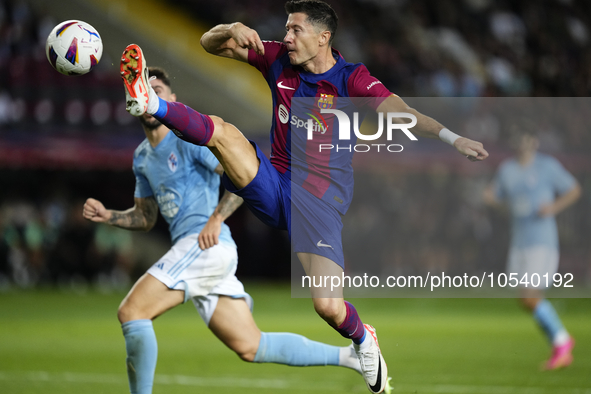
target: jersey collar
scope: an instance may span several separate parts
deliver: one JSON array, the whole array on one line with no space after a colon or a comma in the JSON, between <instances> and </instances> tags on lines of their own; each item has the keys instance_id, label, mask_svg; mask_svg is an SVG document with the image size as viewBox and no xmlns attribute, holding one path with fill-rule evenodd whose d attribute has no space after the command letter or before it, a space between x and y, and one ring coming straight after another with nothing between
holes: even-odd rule
<instances>
[{"instance_id":1,"label":"jersey collar","mask_svg":"<svg viewBox=\"0 0 591 394\"><path fill-rule=\"evenodd\" d=\"M151 144L149 144L151 148L155 151L157 151L168 144L168 141L172 138L173 132L170 130L169 129L167 133L164 137L154 148Z\"/></svg>"},{"instance_id":2,"label":"jersey collar","mask_svg":"<svg viewBox=\"0 0 591 394\"><path fill-rule=\"evenodd\" d=\"M304 71L300 72L301 79L309 83L316 83L319 81L324 80L329 78L340 70L345 66L346 62L340 53L340 52L333 48L332 49L332 53L333 57L336 61L335 65L325 72L320 74L313 73Z\"/></svg>"}]
</instances>

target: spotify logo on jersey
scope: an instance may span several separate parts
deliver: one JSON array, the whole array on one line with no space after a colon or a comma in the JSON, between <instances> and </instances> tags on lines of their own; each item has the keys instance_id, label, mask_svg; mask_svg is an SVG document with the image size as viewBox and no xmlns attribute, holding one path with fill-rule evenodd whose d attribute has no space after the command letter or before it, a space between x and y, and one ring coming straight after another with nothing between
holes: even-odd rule
<instances>
[{"instance_id":1,"label":"spotify logo on jersey","mask_svg":"<svg viewBox=\"0 0 591 394\"><path fill-rule=\"evenodd\" d=\"M289 113L286 107L282 104L281 103L278 107L278 112L279 120L284 124L288 123L289 119Z\"/></svg>"}]
</instances>

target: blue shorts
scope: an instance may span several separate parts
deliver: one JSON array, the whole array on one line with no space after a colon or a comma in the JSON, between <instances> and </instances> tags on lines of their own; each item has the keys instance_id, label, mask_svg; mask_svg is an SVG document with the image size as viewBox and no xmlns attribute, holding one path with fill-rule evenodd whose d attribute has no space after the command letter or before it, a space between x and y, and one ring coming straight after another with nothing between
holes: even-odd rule
<instances>
[{"instance_id":1,"label":"blue shorts","mask_svg":"<svg viewBox=\"0 0 591 394\"><path fill-rule=\"evenodd\" d=\"M278 171L255 143L251 141L256 150L260 163L257 175L248 185L238 190L224 172L223 183L227 190L243 198L245 203L256 217L268 225L278 229L288 230L292 246L292 251L296 253L300 252L321 255L335 262L344 269L344 261L341 232L343 227L340 213L329 204L316 197L300 186L291 182L289 171L283 174Z\"/></svg>"}]
</instances>

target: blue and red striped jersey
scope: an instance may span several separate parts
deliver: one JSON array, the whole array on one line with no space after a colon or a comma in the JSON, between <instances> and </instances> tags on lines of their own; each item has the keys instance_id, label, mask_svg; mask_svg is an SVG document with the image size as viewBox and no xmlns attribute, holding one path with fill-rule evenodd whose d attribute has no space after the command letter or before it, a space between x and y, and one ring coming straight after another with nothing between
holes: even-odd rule
<instances>
[{"instance_id":1,"label":"blue and red striped jersey","mask_svg":"<svg viewBox=\"0 0 591 394\"><path fill-rule=\"evenodd\" d=\"M345 214L351 202L353 194L353 173L352 162L355 140L347 141L339 140L338 123L334 115L324 116L322 122L314 122L312 139L307 138L307 119L318 118L321 109L337 108L351 115L356 109L347 98L376 98L367 102L374 111L384 98L393 95L379 80L372 76L362 63L353 64L345 61L338 51L332 49L336 64L323 74L310 73L298 66L293 66L290 62L286 46L279 42L263 41L265 51L264 55L259 55L253 50L249 50L248 62L262 73L271 89L273 102L273 113L270 137L271 141L271 163L281 173L289 172L292 181L302 186L315 196L334 206L341 214ZM299 111L292 107L293 103L303 101L313 103L312 113ZM319 149L320 144L331 145L336 149ZM346 102L345 109L337 104Z\"/></svg>"}]
</instances>

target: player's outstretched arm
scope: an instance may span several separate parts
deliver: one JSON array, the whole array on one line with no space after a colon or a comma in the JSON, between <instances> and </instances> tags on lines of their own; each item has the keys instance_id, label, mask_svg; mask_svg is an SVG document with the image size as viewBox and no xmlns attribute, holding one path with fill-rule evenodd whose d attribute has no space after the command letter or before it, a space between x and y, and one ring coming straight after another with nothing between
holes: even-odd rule
<instances>
[{"instance_id":1,"label":"player's outstretched arm","mask_svg":"<svg viewBox=\"0 0 591 394\"><path fill-rule=\"evenodd\" d=\"M255 30L248 27L239 22L230 24L221 24L216 26L204 34L201 38L200 43L205 50L210 53L216 55L246 62L248 61L248 49L254 49L258 55L264 55L264 47L258 34Z\"/></svg>"},{"instance_id":2,"label":"player's outstretched arm","mask_svg":"<svg viewBox=\"0 0 591 394\"><path fill-rule=\"evenodd\" d=\"M242 198L231 193L226 190L215 210L204 227L199 234L198 239L199 245L202 250L204 250L218 244L221 231L221 225L243 202Z\"/></svg>"},{"instance_id":3,"label":"player's outstretched arm","mask_svg":"<svg viewBox=\"0 0 591 394\"><path fill-rule=\"evenodd\" d=\"M417 125L411 129L412 133L423 137L440 139L455 147L460 153L472 161L480 161L488 158L488 153L484 148L482 143L463 137L461 137L450 131L434 119L422 114L413 108L409 107L400 97L393 95L383 101L378 107L376 111L384 113L393 112L401 112L413 114L417 119ZM403 119L400 123L407 123L408 119Z\"/></svg>"},{"instance_id":4,"label":"player's outstretched arm","mask_svg":"<svg viewBox=\"0 0 591 394\"><path fill-rule=\"evenodd\" d=\"M130 230L144 231L148 231L156 224L158 209L158 205L153 197L135 198L135 206L125 211L118 211L106 209L101 202L92 198L87 199L83 208L83 217L91 221L99 223L103 223Z\"/></svg>"}]
</instances>

